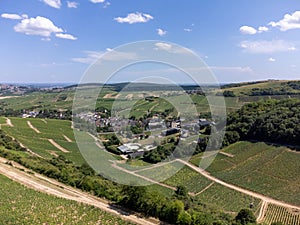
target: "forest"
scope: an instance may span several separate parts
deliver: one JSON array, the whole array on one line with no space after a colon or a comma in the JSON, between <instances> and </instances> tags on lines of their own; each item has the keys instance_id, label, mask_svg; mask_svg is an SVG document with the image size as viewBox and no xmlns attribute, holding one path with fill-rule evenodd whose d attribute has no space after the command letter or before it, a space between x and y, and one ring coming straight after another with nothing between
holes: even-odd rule
<instances>
[{"instance_id":1,"label":"forest","mask_svg":"<svg viewBox=\"0 0 300 225\"><path fill-rule=\"evenodd\" d=\"M226 135L231 143L237 141L237 139L244 140L253 140L269 142L273 142L278 144L300 146L300 126L299 122L300 118L300 101L297 99L286 99L284 100L273 100L254 102L244 106L239 110L230 114L227 118L227 124L226 129L228 134ZM231 140L229 134L230 132L235 140Z\"/></svg>"}]
</instances>

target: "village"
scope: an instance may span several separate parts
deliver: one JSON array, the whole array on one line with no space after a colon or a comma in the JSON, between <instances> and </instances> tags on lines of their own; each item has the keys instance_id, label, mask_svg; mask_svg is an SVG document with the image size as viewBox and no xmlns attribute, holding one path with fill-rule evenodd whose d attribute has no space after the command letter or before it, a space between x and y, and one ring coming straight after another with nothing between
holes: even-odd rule
<instances>
[{"instance_id":1,"label":"village","mask_svg":"<svg viewBox=\"0 0 300 225\"><path fill-rule=\"evenodd\" d=\"M190 141L196 144L199 142L200 138L194 139L189 139L189 137L199 137L199 133L205 135L210 133L210 128L215 125L215 123L205 118L201 118L197 120L190 121L184 118L177 117L179 118L166 117L159 114L155 114L145 118L125 118L109 115L109 110L105 109L101 112L89 113L82 113L75 116L81 119L80 120L95 124L98 136L103 143L107 151L119 155L125 159L131 159L140 158L153 152L160 148L166 147L166 152L171 152L180 141Z\"/></svg>"}]
</instances>

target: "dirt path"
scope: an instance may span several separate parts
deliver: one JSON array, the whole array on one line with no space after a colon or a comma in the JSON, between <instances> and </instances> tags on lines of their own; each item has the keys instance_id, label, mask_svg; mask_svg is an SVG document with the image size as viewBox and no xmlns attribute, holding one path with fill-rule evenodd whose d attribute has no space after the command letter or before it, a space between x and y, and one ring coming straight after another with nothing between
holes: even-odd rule
<instances>
[{"instance_id":1,"label":"dirt path","mask_svg":"<svg viewBox=\"0 0 300 225\"><path fill-rule=\"evenodd\" d=\"M233 155L232 154L221 151L218 152L218 153L226 156L232 158L235 156Z\"/></svg>"},{"instance_id":2,"label":"dirt path","mask_svg":"<svg viewBox=\"0 0 300 225\"><path fill-rule=\"evenodd\" d=\"M264 201L263 201L261 206L260 209L259 216L258 214L257 221L258 223L263 222L264 216L267 210L268 206L268 202Z\"/></svg>"},{"instance_id":3,"label":"dirt path","mask_svg":"<svg viewBox=\"0 0 300 225\"><path fill-rule=\"evenodd\" d=\"M41 122L42 120L45 124L49 123L44 119L41 119Z\"/></svg>"},{"instance_id":4,"label":"dirt path","mask_svg":"<svg viewBox=\"0 0 300 225\"><path fill-rule=\"evenodd\" d=\"M49 142L54 146L61 151L65 153L69 153L69 151L61 146L52 139L48 139Z\"/></svg>"},{"instance_id":5,"label":"dirt path","mask_svg":"<svg viewBox=\"0 0 300 225\"><path fill-rule=\"evenodd\" d=\"M26 149L26 151L32 155L39 157L39 158L43 158L43 159L45 158L36 153L31 150L22 144L21 142L17 141L22 148Z\"/></svg>"},{"instance_id":6,"label":"dirt path","mask_svg":"<svg viewBox=\"0 0 300 225\"><path fill-rule=\"evenodd\" d=\"M73 141L65 135L62 136L66 139L67 142L72 143Z\"/></svg>"},{"instance_id":7,"label":"dirt path","mask_svg":"<svg viewBox=\"0 0 300 225\"><path fill-rule=\"evenodd\" d=\"M119 170L135 176L143 179L144 180L148 181L149 183L156 184L160 186L165 187L172 190L176 190L176 188L168 185L166 184L161 183L157 181L142 175L136 173L135 171L131 171L121 167L116 164L114 160L112 166L113 167Z\"/></svg>"},{"instance_id":8,"label":"dirt path","mask_svg":"<svg viewBox=\"0 0 300 225\"><path fill-rule=\"evenodd\" d=\"M33 126L30 121L27 121L28 126L37 133L39 133L37 134L41 133L38 129Z\"/></svg>"},{"instance_id":9,"label":"dirt path","mask_svg":"<svg viewBox=\"0 0 300 225\"><path fill-rule=\"evenodd\" d=\"M9 118L6 118L6 124L11 127L15 127L14 126Z\"/></svg>"},{"instance_id":10,"label":"dirt path","mask_svg":"<svg viewBox=\"0 0 300 225\"><path fill-rule=\"evenodd\" d=\"M125 220L138 224L143 225L155 225L160 223L154 219L150 221L133 214L129 213L123 209L116 207L101 199L79 190L65 185L56 181L43 176L38 174L34 174L31 170L26 169L26 171L30 171L30 174L9 165L5 164L8 160L0 157L0 173L11 179L24 185L35 190L52 195L63 198L90 205L94 206L100 209L120 217ZM15 163L12 164L16 165Z\"/></svg>"},{"instance_id":11,"label":"dirt path","mask_svg":"<svg viewBox=\"0 0 300 225\"><path fill-rule=\"evenodd\" d=\"M209 185L199 192L194 195L196 196L202 194L202 193L211 187L214 183L214 182L210 183Z\"/></svg>"}]
</instances>

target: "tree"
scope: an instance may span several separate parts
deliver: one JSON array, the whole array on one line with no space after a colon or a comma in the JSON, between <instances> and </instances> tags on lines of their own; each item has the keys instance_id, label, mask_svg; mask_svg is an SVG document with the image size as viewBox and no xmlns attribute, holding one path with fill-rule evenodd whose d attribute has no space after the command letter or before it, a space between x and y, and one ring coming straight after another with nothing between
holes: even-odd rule
<instances>
[{"instance_id":1,"label":"tree","mask_svg":"<svg viewBox=\"0 0 300 225\"><path fill-rule=\"evenodd\" d=\"M179 197L187 197L188 193L188 191L186 187L182 185L178 185L177 187L177 191L176 189L175 194Z\"/></svg>"},{"instance_id":2,"label":"tree","mask_svg":"<svg viewBox=\"0 0 300 225\"><path fill-rule=\"evenodd\" d=\"M165 218L168 222L175 223L177 222L179 215L183 210L184 212L184 204L183 202L179 200L175 200L167 204L166 208L165 208L163 213L164 215L164 220Z\"/></svg>"},{"instance_id":3,"label":"tree","mask_svg":"<svg viewBox=\"0 0 300 225\"><path fill-rule=\"evenodd\" d=\"M192 221L191 215L185 211L182 211L178 216L178 218L176 224L181 225L190 225Z\"/></svg>"},{"instance_id":4,"label":"tree","mask_svg":"<svg viewBox=\"0 0 300 225\"><path fill-rule=\"evenodd\" d=\"M241 209L239 213L238 214L235 219L237 220L235 221L243 225L246 225L250 223L256 223L256 218L253 213L250 209Z\"/></svg>"}]
</instances>

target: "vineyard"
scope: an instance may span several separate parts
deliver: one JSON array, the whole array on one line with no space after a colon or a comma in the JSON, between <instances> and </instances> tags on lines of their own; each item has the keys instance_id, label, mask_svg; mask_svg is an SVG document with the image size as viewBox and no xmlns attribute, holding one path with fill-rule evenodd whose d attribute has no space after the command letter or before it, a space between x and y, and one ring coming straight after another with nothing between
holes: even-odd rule
<instances>
[{"instance_id":1,"label":"vineyard","mask_svg":"<svg viewBox=\"0 0 300 225\"><path fill-rule=\"evenodd\" d=\"M216 208L220 208L228 212L237 212L242 208L249 208L251 203L253 206L253 211L257 210L259 206L260 200L241 193L237 191L230 189L215 183L214 183L208 188L203 190L203 192L199 193L196 197L198 200Z\"/></svg>"},{"instance_id":2,"label":"vineyard","mask_svg":"<svg viewBox=\"0 0 300 225\"><path fill-rule=\"evenodd\" d=\"M133 223L126 222L115 216L105 212L95 207L56 197L32 190L5 177L0 174L0 203L1 207L0 214L0 224L11 225L20 225L25 224L29 225L44 224L80 224L93 225L98 224L109 225L113 224L118 225L128 225Z\"/></svg>"},{"instance_id":3,"label":"vineyard","mask_svg":"<svg viewBox=\"0 0 300 225\"><path fill-rule=\"evenodd\" d=\"M254 143L242 141L234 144L224 149L223 151L234 156L232 157L219 154L211 165L207 170L209 172L214 176L229 183L248 189L279 200L297 205L300 205L300 179L298 175L300 170L300 154L296 153L285 147L272 145L261 142ZM200 159L200 158L193 157L195 160L191 160L196 166Z\"/></svg>"},{"instance_id":4,"label":"vineyard","mask_svg":"<svg viewBox=\"0 0 300 225\"><path fill-rule=\"evenodd\" d=\"M15 138L27 148L31 150L41 156L45 158L52 158L53 156L62 155L74 162L81 165L84 161L78 149L71 126L71 122L63 120L43 119L36 119L10 118L13 127L7 126L2 125L2 129L10 136ZM57 144L69 152L65 152L61 151L58 147L54 145L48 140L53 139ZM5 124L3 120L4 118L1 119L1 124Z\"/></svg>"},{"instance_id":5,"label":"vineyard","mask_svg":"<svg viewBox=\"0 0 300 225\"><path fill-rule=\"evenodd\" d=\"M300 223L300 211L298 210L287 209L281 206L270 204L269 204L265 213L265 215L263 221L265 224L269 225L274 222L280 222L285 225L299 225Z\"/></svg>"}]
</instances>

